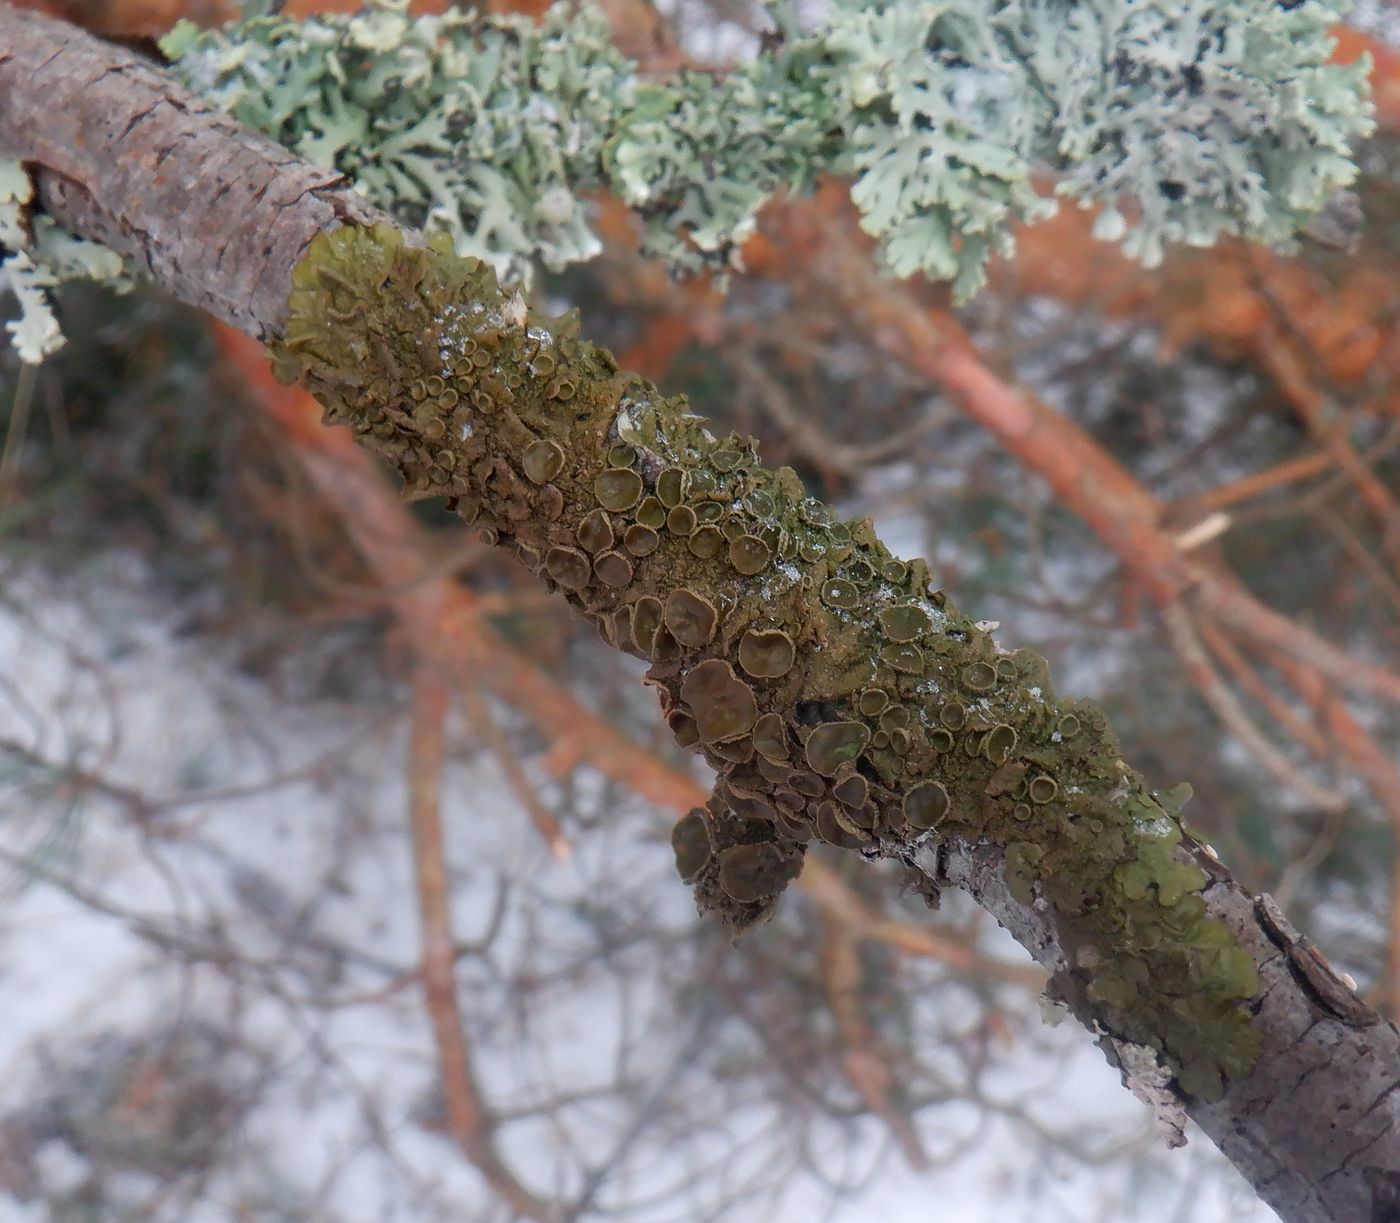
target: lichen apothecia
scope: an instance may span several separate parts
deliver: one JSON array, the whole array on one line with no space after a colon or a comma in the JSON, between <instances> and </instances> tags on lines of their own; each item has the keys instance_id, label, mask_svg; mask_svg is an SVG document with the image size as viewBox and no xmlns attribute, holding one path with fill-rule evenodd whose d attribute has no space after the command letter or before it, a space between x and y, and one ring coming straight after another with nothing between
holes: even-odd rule
<instances>
[{"instance_id":1,"label":"lichen apothecia","mask_svg":"<svg viewBox=\"0 0 1400 1223\"><path fill-rule=\"evenodd\" d=\"M1050 916L1067 964L1053 988L1085 1018L1117 1038L1158 1049L1186 1092L1209 1098L1253 1066L1258 1052L1245 1003L1259 989L1256 966L1202 899L1208 876L1186 853L1176 801L1162 802L1124 762L1104 714L1091 704L1055 697L1043 658L1030 650L1006 651L933 585L926 562L892 557L866 520L849 525L807 494L791 468L765 469L750 438L712 436L684 402L619 369L609 352L575 337L570 321L542 319L499 290L490 268L435 244L416 248L394 227L343 227L318 235L295 270L286 333L273 352L280 376L306 384L334 423L345 424L402 472L410 497L441 497L489 540L509 549L596 625L608 644L645 659L667 721L681 745L703 754L718 776L713 799L678 823L673 840L678 869L706 909L742 931L767 915L815 838L871 856L906 857L920 841L953 835L1000 848L1011 894Z\"/></svg>"}]
</instances>

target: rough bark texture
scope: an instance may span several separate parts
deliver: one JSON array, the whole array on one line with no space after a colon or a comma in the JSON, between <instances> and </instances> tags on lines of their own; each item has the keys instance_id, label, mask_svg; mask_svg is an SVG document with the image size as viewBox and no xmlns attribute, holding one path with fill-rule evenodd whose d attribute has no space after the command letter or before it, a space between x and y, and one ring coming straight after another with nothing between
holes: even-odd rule
<instances>
[{"instance_id":1,"label":"rough bark texture","mask_svg":"<svg viewBox=\"0 0 1400 1223\"><path fill-rule=\"evenodd\" d=\"M36 171L43 205L71 228L130 253L170 292L279 347L283 369L306 379L336 418L390 457L422 495L443 495L569 597L616 646L646 655L673 728L721 772L720 801L682 823L677 858L707 904L740 926L760 918L814 836L907 861L930 881L966 887L1054 974L1057 993L1098 1033L1134 1088L1167 1116L1181 1103L1286 1220L1400 1220L1391 1202L1400 1167L1400 1034L1358 1000L1268 902L1248 895L1124 764L1096 710L1055 698L1033 655L1007 654L928 586L926 570L894 560L860 524L852 530L804 500L789 473L763 470L744 439L710 439L677 403L499 295L484 270L391 229L337 181L206 108L141 61L65 27L0 5L0 149Z\"/></svg>"},{"instance_id":2,"label":"rough bark texture","mask_svg":"<svg viewBox=\"0 0 1400 1223\"><path fill-rule=\"evenodd\" d=\"M346 186L341 175L319 169L205 104L146 61L35 14L4 6L0 42L0 149L29 163L44 210L70 228L132 257L156 281L176 296L259 338L272 338L285 307L291 270L316 232L336 223L370 223L383 217Z\"/></svg>"},{"instance_id":3,"label":"rough bark texture","mask_svg":"<svg viewBox=\"0 0 1400 1223\"><path fill-rule=\"evenodd\" d=\"M1385 1223L1400 1221L1400 1200L1389 1197L1400 1162L1400 1031L1367 1007L1331 971L1312 944L1289 927L1267 897L1254 898L1219 865L1204 895L1211 912L1227 923L1258 964L1262 988L1250 1004L1262 1046L1261 1057L1249 1077L1229 1085L1223 1097L1215 1102L1186 1099L1186 1110L1285 1221ZM919 852L913 864L924 876L966 889L1050 972L1061 970L1064 958L1053 928L1040 907L1019 904L1006 889L1003 863L990 846L954 842ZM1160 1110L1162 1101L1152 1099L1153 1083L1130 1083L1137 1093ZM1100 1040L1107 1055L1121 1066L1125 1058L1110 1037Z\"/></svg>"}]
</instances>

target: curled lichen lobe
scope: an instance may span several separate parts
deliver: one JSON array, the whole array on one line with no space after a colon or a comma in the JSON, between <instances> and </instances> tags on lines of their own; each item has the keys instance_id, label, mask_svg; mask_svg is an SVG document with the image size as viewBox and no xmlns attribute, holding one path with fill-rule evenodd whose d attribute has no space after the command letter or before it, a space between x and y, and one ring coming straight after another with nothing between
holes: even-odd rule
<instances>
[{"instance_id":1,"label":"curled lichen lobe","mask_svg":"<svg viewBox=\"0 0 1400 1223\"><path fill-rule=\"evenodd\" d=\"M922 838L955 836L1000 847L1011 894L1051 913L1067 962L1055 986L1079 1012L1115 1036L1160 1050L1187 1090L1209 1096L1253 1065L1255 1050L1245 1002L1259 987L1253 962L1205 907L1206 877L1187 852L1178 815L1125 766L1104 715L1090 704L1056 699L1043 658L1028 650L1007 653L934 587L926 563L892 557L867 522L844 523L806 493L792 470L763 468L752 438L711 436L685 404L618 370L610 355L500 292L488 267L437 247L412 248L393 227L343 228L319 235L295 272L285 336L274 352L282 375L304 381L327 410L401 470L411 496L443 496L490 541L506 546L593 621L610 644L644 658L677 742L703 754L719 775L714 801L690 816L676 842L678 866L702 904L741 929L765 917L815 839L875 856L905 856Z\"/></svg>"}]
</instances>

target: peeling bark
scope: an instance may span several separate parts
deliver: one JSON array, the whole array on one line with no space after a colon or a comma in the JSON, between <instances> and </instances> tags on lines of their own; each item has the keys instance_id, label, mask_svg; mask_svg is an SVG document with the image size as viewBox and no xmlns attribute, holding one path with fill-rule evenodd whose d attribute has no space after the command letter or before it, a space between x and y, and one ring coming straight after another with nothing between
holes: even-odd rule
<instances>
[{"instance_id":1,"label":"peeling bark","mask_svg":"<svg viewBox=\"0 0 1400 1223\"><path fill-rule=\"evenodd\" d=\"M743 439L710 440L652 386L618 371L606 353L560 335L496 292L483 270L392 229L342 183L209 109L143 61L59 24L0 4L0 151L26 161L38 180L41 205L68 227L129 254L169 292L268 342L361 439L388 454L422 495L445 495L572 600L613 645L646 655L673 727L703 750L722 776L721 801L681 826L677 857L707 903L741 926L762 917L813 833L867 853L904 859L930 883L965 887L1053 973L1060 993L1161 1112L1177 1100L1287 1221L1397 1219L1394 1186L1400 1178L1400 1033L1363 1004L1269 902L1249 895L1116 755L1116 743L1090 707L1057 701L1029 653L1006 654L926 585L926 572L891 559L871 534L808 507L787 475L763 470ZM696 550L694 514L719 491L733 529ZM638 512L648 498L665 514L653 527ZM880 719L890 705L908 710L907 722ZM1249 1047L1219 1048L1240 1027ZM323 230L349 236L312 247ZM288 326L294 267L297 314Z\"/></svg>"}]
</instances>

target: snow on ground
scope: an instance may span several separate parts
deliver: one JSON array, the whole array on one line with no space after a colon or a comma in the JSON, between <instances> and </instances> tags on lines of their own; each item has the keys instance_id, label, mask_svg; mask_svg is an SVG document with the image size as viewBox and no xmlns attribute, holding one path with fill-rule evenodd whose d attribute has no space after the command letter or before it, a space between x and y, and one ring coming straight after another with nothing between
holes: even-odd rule
<instances>
[{"instance_id":1,"label":"snow on ground","mask_svg":"<svg viewBox=\"0 0 1400 1223\"><path fill-rule=\"evenodd\" d=\"M64 582L32 574L10 582L0 603L0 741L100 779L112 796L58 784L0 752L0 989L0 1128L0 1165L0 1223L72 1218L43 1202L79 1196L102 1158L100 1219L404 1221L491 1218L481 1180L431 1125L435 1051L416 986L417 923L403 790L404 730L396 711L331 702L286 707L140 593L141 585ZM651 1137L599 1204L663 1193L710 1157L731 1176L763 1177L772 1104L741 1091L708 1107L715 1067L695 1050L702 1028L675 993L701 955L689 896L673 881L663 825L634 803L588 780L574 805L604 814L596 829L575 833L572 860L551 859L491 765L460 732L443 797L456 931L467 944L498 927L489 954L461 960L461 986L487 1098L515 1105L610 1084L620 1067L630 1092L552 1109L500 1132L504 1154L540 1191L577 1188L581 1154L602 1161L641 1116ZM795 1174L779 1196L729 1205L722 1219L919 1221L1268 1220L1201 1138L1185 1153L1116 1163L1124 1149L1154 1150L1145 1118L1080 1031L1072 1026L1002 1047L975 1086L992 1109L955 1099L920 1114L933 1170L909 1172L872 1126L821 1130L820 1167L846 1193ZM175 1032L193 1033L186 1067L236 1120L201 1156L198 1110L177 1117L196 1170L170 1168L160 1089L127 1080ZM1032 1143L995 1106L1026 1098L1048 1134L1082 1136L1093 1162ZM916 1018L934 1028L957 1027L966 993L916 998ZM714 1128L680 1149L663 1141L669 1114L682 1105ZM661 956L608 926L613 902L672 949ZM121 788L182 801L146 814L121 797ZM674 1198L629 1218L696 1218ZM958 1082L962 1055L930 1051Z\"/></svg>"}]
</instances>

